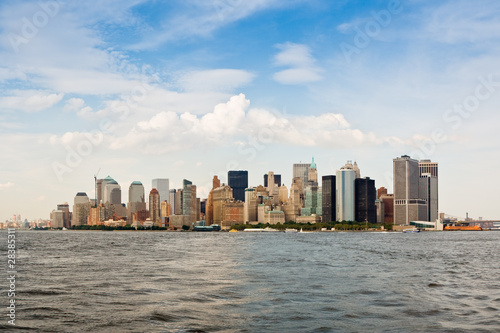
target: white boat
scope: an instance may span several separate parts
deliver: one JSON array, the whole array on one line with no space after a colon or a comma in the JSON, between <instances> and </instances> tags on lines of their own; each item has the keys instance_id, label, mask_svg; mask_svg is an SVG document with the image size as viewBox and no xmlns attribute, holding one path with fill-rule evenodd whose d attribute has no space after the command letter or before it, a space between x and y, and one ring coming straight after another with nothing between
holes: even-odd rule
<instances>
[{"instance_id":1,"label":"white boat","mask_svg":"<svg viewBox=\"0 0 500 333\"><path fill-rule=\"evenodd\" d=\"M416 233L420 232L420 230L416 228L411 228L407 229L405 229L404 228L403 233Z\"/></svg>"},{"instance_id":2,"label":"white boat","mask_svg":"<svg viewBox=\"0 0 500 333\"><path fill-rule=\"evenodd\" d=\"M298 232L297 229L289 228L287 228L283 231L286 233L296 233Z\"/></svg>"}]
</instances>

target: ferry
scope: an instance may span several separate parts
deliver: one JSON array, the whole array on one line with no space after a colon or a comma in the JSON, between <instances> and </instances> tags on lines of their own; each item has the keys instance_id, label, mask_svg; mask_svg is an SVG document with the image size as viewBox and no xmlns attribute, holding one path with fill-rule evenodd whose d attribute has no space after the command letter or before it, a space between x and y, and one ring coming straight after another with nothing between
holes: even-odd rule
<instances>
[{"instance_id":1,"label":"ferry","mask_svg":"<svg viewBox=\"0 0 500 333\"><path fill-rule=\"evenodd\" d=\"M461 225L457 225L453 226L449 225L447 225L443 227L443 230L447 231L482 231L483 229L479 226Z\"/></svg>"}]
</instances>

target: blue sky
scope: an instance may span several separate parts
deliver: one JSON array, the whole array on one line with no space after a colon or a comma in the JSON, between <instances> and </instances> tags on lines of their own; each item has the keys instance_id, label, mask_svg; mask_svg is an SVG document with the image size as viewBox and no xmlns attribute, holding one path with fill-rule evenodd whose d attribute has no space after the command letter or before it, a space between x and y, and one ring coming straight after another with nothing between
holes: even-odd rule
<instances>
[{"instance_id":1,"label":"blue sky","mask_svg":"<svg viewBox=\"0 0 500 333\"><path fill-rule=\"evenodd\" d=\"M405 154L440 162L440 211L457 216L500 218L497 171L500 167L498 131L500 96L500 3L493 1L382 1L222 0L132 1L2 1L0 7L0 151L3 161L0 171L0 221L18 213L29 219L46 218L59 202L72 202L77 191L84 191L93 196L93 174L99 169L101 178L110 175L122 185L122 202L127 202L130 182L140 179L149 191L152 178L169 178L174 187L180 187L183 178L191 179L205 198L214 173L224 180L228 169L248 169L251 186L262 183L262 176L269 171L280 173L286 186L291 184L292 164L315 157L320 175L332 174L348 160L357 160L363 176L375 178L377 187L384 186L392 190L392 158Z\"/></svg>"}]
</instances>

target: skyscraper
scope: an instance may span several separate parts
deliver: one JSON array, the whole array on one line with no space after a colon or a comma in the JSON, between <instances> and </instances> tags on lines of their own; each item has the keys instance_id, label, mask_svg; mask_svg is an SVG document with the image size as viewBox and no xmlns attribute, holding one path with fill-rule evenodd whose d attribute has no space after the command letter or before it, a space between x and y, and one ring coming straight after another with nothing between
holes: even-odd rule
<instances>
[{"instance_id":1,"label":"skyscraper","mask_svg":"<svg viewBox=\"0 0 500 333\"><path fill-rule=\"evenodd\" d=\"M279 188L280 185L281 187L281 175L278 174L274 174L274 184L277 184ZM265 174L264 177L264 187L268 188L268 174Z\"/></svg>"},{"instance_id":2,"label":"skyscraper","mask_svg":"<svg viewBox=\"0 0 500 333\"><path fill-rule=\"evenodd\" d=\"M228 184L233 190L233 196L236 201L245 201L245 189L248 188L248 171L244 170L237 171L233 170L228 172Z\"/></svg>"},{"instance_id":3,"label":"skyscraper","mask_svg":"<svg viewBox=\"0 0 500 333\"><path fill-rule=\"evenodd\" d=\"M427 159L428 160L421 160L419 163L419 173L420 181L419 188L420 198L426 200L428 205L428 221L434 222L439 217L438 204L439 206L438 197L438 162L433 162Z\"/></svg>"},{"instance_id":4,"label":"skyscraper","mask_svg":"<svg viewBox=\"0 0 500 333\"><path fill-rule=\"evenodd\" d=\"M317 167L313 156L312 161L308 169L308 184L306 185L318 185L318 176Z\"/></svg>"},{"instance_id":5,"label":"skyscraper","mask_svg":"<svg viewBox=\"0 0 500 333\"><path fill-rule=\"evenodd\" d=\"M185 179L183 180L182 203L182 215L188 216L188 220L192 226L198 219L197 215L198 209L197 210L196 189L196 185L193 185L191 181Z\"/></svg>"},{"instance_id":6,"label":"skyscraper","mask_svg":"<svg viewBox=\"0 0 500 333\"><path fill-rule=\"evenodd\" d=\"M169 203L169 179L162 178L152 179L152 188L156 188L159 193L160 197L160 202L164 201L168 201Z\"/></svg>"},{"instance_id":7,"label":"skyscraper","mask_svg":"<svg viewBox=\"0 0 500 333\"><path fill-rule=\"evenodd\" d=\"M301 179L303 187L305 187L308 181L308 176L310 164L308 163L295 163L297 164L293 164L293 178L297 177Z\"/></svg>"},{"instance_id":8,"label":"skyscraper","mask_svg":"<svg viewBox=\"0 0 500 333\"><path fill-rule=\"evenodd\" d=\"M158 190L154 188L150 191L149 198L149 212L150 218L156 226L157 225L158 225L160 221L160 198Z\"/></svg>"},{"instance_id":9,"label":"skyscraper","mask_svg":"<svg viewBox=\"0 0 500 333\"><path fill-rule=\"evenodd\" d=\"M87 224L87 218L89 214L91 205L88 197L85 192L78 192L75 197L74 200L72 219L72 225L76 226L83 225Z\"/></svg>"},{"instance_id":10,"label":"skyscraper","mask_svg":"<svg viewBox=\"0 0 500 333\"><path fill-rule=\"evenodd\" d=\"M127 206L128 212L128 219L130 225L133 220L133 214L140 210L146 210L145 193L143 184L139 181L133 181L129 187L129 198Z\"/></svg>"},{"instance_id":11,"label":"skyscraper","mask_svg":"<svg viewBox=\"0 0 500 333\"><path fill-rule=\"evenodd\" d=\"M362 222L366 221L372 223L377 223L377 213L375 203L376 198L376 194L375 181L367 177L365 178L359 178L355 179L355 221Z\"/></svg>"},{"instance_id":12,"label":"skyscraper","mask_svg":"<svg viewBox=\"0 0 500 333\"><path fill-rule=\"evenodd\" d=\"M322 191L320 186L314 185L309 185L306 190L305 201L304 208L301 209L301 216L310 216L314 214L318 216L322 216Z\"/></svg>"},{"instance_id":13,"label":"skyscraper","mask_svg":"<svg viewBox=\"0 0 500 333\"><path fill-rule=\"evenodd\" d=\"M333 175L327 175L322 177L322 213L323 221L326 222L336 221L336 177Z\"/></svg>"},{"instance_id":14,"label":"skyscraper","mask_svg":"<svg viewBox=\"0 0 500 333\"><path fill-rule=\"evenodd\" d=\"M419 197L427 202L427 218L426 220L435 222L438 218L438 177L434 176L430 173L425 173L419 176Z\"/></svg>"},{"instance_id":15,"label":"skyscraper","mask_svg":"<svg viewBox=\"0 0 500 333\"><path fill-rule=\"evenodd\" d=\"M336 171L336 217L337 221L355 221L355 186L354 182L356 174L354 170L351 168L342 167L341 169Z\"/></svg>"},{"instance_id":16,"label":"skyscraper","mask_svg":"<svg viewBox=\"0 0 500 333\"><path fill-rule=\"evenodd\" d=\"M419 194L419 172L418 161L409 157L408 155L404 155L393 160L394 204L394 224L399 225L409 225L410 220L411 221L427 220L427 204L425 200L420 199Z\"/></svg>"}]
</instances>

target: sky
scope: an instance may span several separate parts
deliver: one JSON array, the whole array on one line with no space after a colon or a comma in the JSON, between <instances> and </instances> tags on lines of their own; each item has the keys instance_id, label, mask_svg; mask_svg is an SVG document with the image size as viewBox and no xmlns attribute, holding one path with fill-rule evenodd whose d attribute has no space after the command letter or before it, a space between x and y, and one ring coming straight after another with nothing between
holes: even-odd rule
<instances>
[{"instance_id":1,"label":"sky","mask_svg":"<svg viewBox=\"0 0 500 333\"><path fill-rule=\"evenodd\" d=\"M128 187L133 180L142 181L148 194L154 178L170 178L171 188L180 188L185 178L197 185L199 197L206 198L214 175L227 182L227 170L249 170L249 186L263 184L263 175L269 171L282 175L282 181L288 188L292 181L292 163L316 161L319 176L332 174L349 160L358 162L362 177L374 178L377 186L392 189L392 159L405 154L417 159L429 159L439 163L439 210L453 216L499 219L500 158L498 133L500 97L500 2L491 0L466 1L394 0L389 1L311 0L193 0L23 1L7 0L0 2L0 203L0 222L20 213L23 219L47 219L58 203L72 203L77 192L84 192L94 198L94 178L113 177L122 187L122 202L128 202Z\"/></svg>"}]
</instances>

